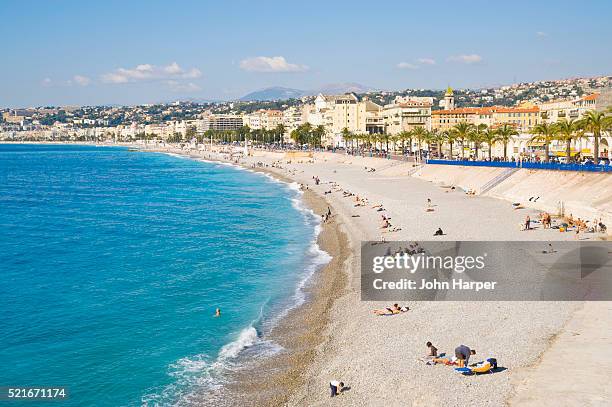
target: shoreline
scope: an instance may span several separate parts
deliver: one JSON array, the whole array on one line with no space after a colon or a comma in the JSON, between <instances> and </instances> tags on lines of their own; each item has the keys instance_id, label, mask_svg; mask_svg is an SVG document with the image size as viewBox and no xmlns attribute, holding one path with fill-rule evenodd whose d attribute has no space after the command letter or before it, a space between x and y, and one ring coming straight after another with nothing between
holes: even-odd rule
<instances>
[{"instance_id":1,"label":"shoreline","mask_svg":"<svg viewBox=\"0 0 612 407\"><path fill-rule=\"evenodd\" d=\"M303 202L318 215L330 205L334 216L332 222L323 225L316 243L332 256L332 261L313 275L304 290L308 295L307 301L289 312L271 332L270 338L284 346L284 351L236 373L236 381L226 388L226 393L236 392L223 405L320 406L329 403L327 380L338 379L346 381L352 389L334 402L342 407L377 404L422 406L479 404L482 399L489 405L523 405L534 394L545 402L552 381L563 384L563 367L550 362L562 349L566 353L579 349L575 337L587 342L601 334L595 326L580 325L577 320L587 307L603 327L612 320L612 302L490 302L486 303L410 302L411 311L407 315L381 319L371 315L371 309L389 306L383 302L360 302L359 272L356 242L363 240L377 240L382 236L376 221L379 215L369 207L375 203L383 203L398 231L387 234L389 240L431 240L430 230L440 224L453 234L447 240L570 240L573 236L539 228L530 232L519 232L514 226L526 213L535 218L538 209L526 208L520 212L508 208L508 202L496 197L470 197L423 180L386 174L388 162L374 159L320 155L315 158L318 165L300 161L278 167L273 166L284 155L272 152L255 151L239 163L224 158L222 153L207 151L191 152L172 147L160 150L132 146L146 151L177 154L187 158L237 165L251 171L264 173L282 181L302 183L310 186L302 196ZM428 367L413 360L424 353L423 343L430 339L445 352L460 342L475 346L483 357L497 357L506 370L492 375L480 376L479 382L463 378L440 366ZM357 207L348 199L337 194L337 184L371 200L367 207ZM437 205L435 215L424 215L420 203L430 196ZM432 394L428 390L441 382L457 391ZM456 213L480 219L476 224L458 224ZM587 385L589 375L596 379L588 365L580 373ZM313 173L322 178L322 185L313 186L310 178ZM612 349L607 337L599 346L599 352ZM364 175L363 166L377 166L377 173ZM587 359L597 363L596 355L584 355ZM469 325L462 321L466 314L470 316ZM575 390L581 395L587 391L584 387ZM569 329L581 332L577 337ZM600 392L595 396L608 400Z\"/></svg>"},{"instance_id":2,"label":"shoreline","mask_svg":"<svg viewBox=\"0 0 612 407\"><path fill-rule=\"evenodd\" d=\"M318 348L328 340L329 318L335 301L347 292L347 277L346 262L355 257L355 250L337 214L331 217L331 221L322 224L316 242L320 249L327 253L331 258L329 262L315 271L306 281L305 285L302 289L306 297L304 302L289 310L264 338L282 346L282 351L277 354L266 357L260 361L253 361L245 367L231 374L232 380L224 390L233 395L224 401L232 405L247 404L274 406L286 406L290 399L290 395L296 393L306 382L306 373L314 362ZM296 183L291 178L265 168L251 168L246 165L219 158L197 156L174 149L163 151L141 149L145 152L157 152L178 155L184 158L213 163L228 164L254 172L264 174L286 184ZM305 206L319 217L330 207L335 213L335 208L323 197L311 189L306 189L300 198ZM259 377L257 373L263 369L267 374ZM284 391L278 391L279 385Z\"/></svg>"}]
</instances>

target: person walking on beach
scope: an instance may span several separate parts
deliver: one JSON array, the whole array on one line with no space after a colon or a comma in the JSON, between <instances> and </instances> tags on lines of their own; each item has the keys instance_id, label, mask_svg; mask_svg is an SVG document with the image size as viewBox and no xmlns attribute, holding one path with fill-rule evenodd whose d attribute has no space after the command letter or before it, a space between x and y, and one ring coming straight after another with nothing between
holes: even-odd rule
<instances>
[{"instance_id":1,"label":"person walking on beach","mask_svg":"<svg viewBox=\"0 0 612 407\"><path fill-rule=\"evenodd\" d=\"M527 215L525 221L525 230L530 230L530 217L531 216Z\"/></svg>"},{"instance_id":2,"label":"person walking on beach","mask_svg":"<svg viewBox=\"0 0 612 407\"><path fill-rule=\"evenodd\" d=\"M344 384L345 383L333 380L330 383L331 397L334 397L339 395L343 391L344 387Z\"/></svg>"},{"instance_id":3,"label":"person walking on beach","mask_svg":"<svg viewBox=\"0 0 612 407\"><path fill-rule=\"evenodd\" d=\"M465 345L459 345L455 350L455 355L459 363L460 368L461 367L467 367L468 365L470 356L476 354L476 351L472 349Z\"/></svg>"}]
</instances>

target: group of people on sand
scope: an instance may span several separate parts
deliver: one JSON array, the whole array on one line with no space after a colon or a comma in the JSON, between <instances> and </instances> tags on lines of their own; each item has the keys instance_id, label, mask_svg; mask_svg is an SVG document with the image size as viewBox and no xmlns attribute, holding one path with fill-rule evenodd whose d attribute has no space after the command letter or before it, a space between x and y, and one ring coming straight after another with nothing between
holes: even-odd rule
<instances>
[{"instance_id":1,"label":"group of people on sand","mask_svg":"<svg viewBox=\"0 0 612 407\"><path fill-rule=\"evenodd\" d=\"M401 230L401 228L395 227L390 222L391 218L387 215L384 213L382 213L381 216L382 219L380 228L382 233L396 232Z\"/></svg>"},{"instance_id":2,"label":"group of people on sand","mask_svg":"<svg viewBox=\"0 0 612 407\"><path fill-rule=\"evenodd\" d=\"M606 233L607 229L606 225L602 223L601 219L594 219L592 222L584 220L578 217L574 218L572 214L567 217L560 223L556 225L553 225L551 213L546 212L541 212L539 216L543 229L561 229L561 231L566 231L573 229L578 239L580 232L595 233L599 232L602 233ZM522 230L533 230L532 223L537 222L532 220L528 214L522 226Z\"/></svg>"},{"instance_id":3,"label":"group of people on sand","mask_svg":"<svg viewBox=\"0 0 612 407\"><path fill-rule=\"evenodd\" d=\"M454 365L460 367L467 367L471 356L476 354L476 350L471 349L467 346L462 344L455 348L455 356L449 358L445 353L438 355L438 349L429 340L426 344L428 351L426 358L428 364L434 364Z\"/></svg>"},{"instance_id":4,"label":"group of people on sand","mask_svg":"<svg viewBox=\"0 0 612 407\"><path fill-rule=\"evenodd\" d=\"M362 198L358 195L355 195L355 199L354 200L355 202L354 207L367 206L368 202L367 198Z\"/></svg>"},{"instance_id":5,"label":"group of people on sand","mask_svg":"<svg viewBox=\"0 0 612 407\"><path fill-rule=\"evenodd\" d=\"M567 219L568 227L575 227L578 231L582 231L586 232L595 233L599 232L604 233L608 230L605 224L603 224L601 219L594 219L592 222L584 220L579 217L574 219L571 213Z\"/></svg>"},{"instance_id":6,"label":"group of people on sand","mask_svg":"<svg viewBox=\"0 0 612 407\"><path fill-rule=\"evenodd\" d=\"M330 220L332 215L331 209L328 205L328 207L327 211L323 214L321 216L322 223L326 223Z\"/></svg>"}]
</instances>

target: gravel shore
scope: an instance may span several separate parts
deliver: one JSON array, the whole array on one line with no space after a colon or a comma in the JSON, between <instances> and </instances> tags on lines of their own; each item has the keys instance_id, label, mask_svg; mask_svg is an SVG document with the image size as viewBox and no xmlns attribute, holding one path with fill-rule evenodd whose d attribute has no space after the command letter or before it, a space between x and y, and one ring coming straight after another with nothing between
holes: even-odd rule
<instances>
[{"instance_id":1,"label":"gravel shore","mask_svg":"<svg viewBox=\"0 0 612 407\"><path fill-rule=\"evenodd\" d=\"M548 348L557 346L566 324L572 324L575 313L583 308L584 302L436 302L422 301L406 303L411 311L391 317L376 317L371 310L391 305L387 303L361 301L359 251L361 240L431 240L436 229L441 227L445 233L441 240L569 240L575 238L572 234L538 228L525 232L518 227L527 215L536 220L538 213L535 209L514 210L509 202L498 199L468 195L458 189L445 188L405 175L384 175L394 163L387 160L319 153L314 159L284 160L282 154L257 152L239 163L246 167L256 167L302 184L324 201L311 197L309 204L320 214L322 206L331 205L333 216L321 237L329 236L330 228L337 230L346 249L334 252L336 263L322 274L333 279L317 277L312 288L313 300L299 310L300 331L290 338L310 338L293 346L292 357L281 362L289 367L279 372L273 383L282 387L282 394L275 393L269 384L254 388L258 394L267 394L265 403L259 397L254 405L316 406L321 405L356 406L502 406L522 398L517 392L528 393L537 382L524 373L537 370ZM456 345L465 344L478 351L472 362L495 356L501 368L494 374L478 376L463 376L454 372L452 367L426 364L421 360L426 353L426 341L431 341L440 351L452 355ZM350 388L339 397L329 401L329 380L343 380ZM395 231L387 233L380 228L381 216L375 205L383 205ZM591 312L602 313L608 322L612 313L610 303L589 304ZM355 206L355 196L344 197L343 190L368 200L365 206ZM608 335L599 351L609 353L612 343ZM220 159L223 155L198 152L203 158ZM428 197L433 202L434 212L424 211ZM607 393L596 399L609 401ZM292 330L289 325L284 325L284 333ZM316 186L313 177L318 177L321 182ZM278 336L283 337L281 325Z\"/></svg>"}]
</instances>

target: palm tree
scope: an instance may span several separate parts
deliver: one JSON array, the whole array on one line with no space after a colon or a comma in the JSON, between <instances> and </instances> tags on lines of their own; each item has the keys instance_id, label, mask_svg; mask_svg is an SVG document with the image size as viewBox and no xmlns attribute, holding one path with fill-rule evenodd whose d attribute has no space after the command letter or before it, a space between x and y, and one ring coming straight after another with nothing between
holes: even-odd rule
<instances>
[{"instance_id":1,"label":"palm tree","mask_svg":"<svg viewBox=\"0 0 612 407\"><path fill-rule=\"evenodd\" d=\"M599 164L599 140L602 133L612 127L612 122L610 118L605 116L606 113L594 111L587 111L581 120L581 125L583 129L593 134L593 155L595 164Z\"/></svg>"},{"instance_id":2,"label":"palm tree","mask_svg":"<svg viewBox=\"0 0 612 407\"><path fill-rule=\"evenodd\" d=\"M341 132L341 136L345 143L346 146L347 141L351 140L351 141L353 140L353 136L346 126L344 127ZM352 147L352 142L351 144L351 149Z\"/></svg>"},{"instance_id":3,"label":"palm tree","mask_svg":"<svg viewBox=\"0 0 612 407\"><path fill-rule=\"evenodd\" d=\"M421 145L422 141L424 141L427 136L427 131L424 127L420 126L419 127L415 127L411 132L412 137L416 139L417 139L418 145L418 153L419 159L421 159L422 153Z\"/></svg>"},{"instance_id":4,"label":"palm tree","mask_svg":"<svg viewBox=\"0 0 612 407\"><path fill-rule=\"evenodd\" d=\"M451 130L454 134L456 140L460 140L462 147L462 159L465 159L465 150L464 145L466 140L468 140L470 136L474 129L474 125L470 123L464 122L460 122L455 125Z\"/></svg>"},{"instance_id":5,"label":"palm tree","mask_svg":"<svg viewBox=\"0 0 612 407\"><path fill-rule=\"evenodd\" d=\"M453 160L453 146L456 140L456 137L454 133L450 130L445 130L441 133L444 134L447 142L448 142L449 146L449 159Z\"/></svg>"},{"instance_id":6,"label":"palm tree","mask_svg":"<svg viewBox=\"0 0 612 407\"><path fill-rule=\"evenodd\" d=\"M557 128L557 140L561 141L566 143L566 157L567 163L571 163L571 144L573 140L583 136L580 132L580 127L581 123L577 121L571 120L563 120L556 123L555 125Z\"/></svg>"},{"instance_id":7,"label":"palm tree","mask_svg":"<svg viewBox=\"0 0 612 407\"><path fill-rule=\"evenodd\" d=\"M507 123L505 123L496 130L497 136L495 142L503 142L504 161L507 161L507 146L509 142L513 140L514 136L519 134L515 127Z\"/></svg>"},{"instance_id":8,"label":"palm tree","mask_svg":"<svg viewBox=\"0 0 612 407\"><path fill-rule=\"evenodd\" d=\"M410 139L410 133L406 131L401 131L397 136L399 141L400 139L401 143L402 153L403 155L405 152L405 141L409 139Z\"/></svg>"},{"instance_id":9,"label":"palm tree","mask_svg":"<svg viewBox=\"0 0 612 407\"><path fill-rule=\"evenodd\" d=\"M488 157L489 161L492 161L492 148L493 144L497 141L497 135L496 131L488 128L481 133L481 140L488 145Z\"/></svg>"},{"instance_id":10,"label":"palm tree","mask_svg":"<svg viewBox=\"0 0 612 407\"><path fill-rule=\"evenodd\" d=\"M389 154L389 145L390 135L385 132L385 133L380 134L381 146L382 149L382 143L384 140L385 144L385 150L386 154Z\"/></svg>"},{"instance_id":11,"label":"palm tree","mask_svg":"<svg viewBox=\"0 0 612 407\"><path fill-rule=\"evenodd\" d=\"M545 149L545 162L549 162L549 153L550 145L551 141L555 140L557 132L557 127L553 124L549 124L545 122L537 125L531 131L534 136L530 139L533 141L539 141L544 143Z\"/></svg>"},{"instance_id":12,"label":"palm tree","mask_svg":"<svg viewBox=\"0 0 612 407\"><path fill-rule=\"evenodd\" d=\"M482 137L482 133L489 127L485 124L482 123L475 126L474 132L471 137L471 141L474 143L475 151L475 156L478 161L478 154L479 150L481 147L481 143L483 142Z\"/></svg>"},{"instance_id":13,"label":"palm tree","mask_svg":"<svg viewBox=\"0 0 612 407\"><path fill-rule=\"evenodd\" d=\"M281 123L277 125L275 130L276 132L279 136L279 143L281 146L282 147L284 140L284 135L287 129L286 126Z\"/></svg>"},{"instance_id":14,"label":"palm tree","mask_svg":"<svg viewBox=\"0 0 612 407\"><path fill-rule=\"evenodd\" d=\"M445 132L441 132L436 130L431 132L430 140L436 144L437 150L437 157L440 158L442 157L442 148L447 136Z\"/></svg>"},{"instance_id":15,"label":"palm tree","mask_svg":"<svg viewBox=\"0 0 612 407\"><path fill-rule=\"evenodd\" d=\"M313 141L315 146L320 147L322 146L322 139L325 134L325 127L322 125L318 125L312 131L312 135Z\"/></svg>"},{"instance_id":16,"label":"palm tree","mask_svg":"<svg viewBox=\"0 0 612 407\"><path fill-rule=\"evenodd\" d=\"M482 134L477 130L475 130L468 134L468 142L473 143L475 152L475 159L478 160L478 153L481 146L482 141Z\"/></svg>"}]
</instances>

